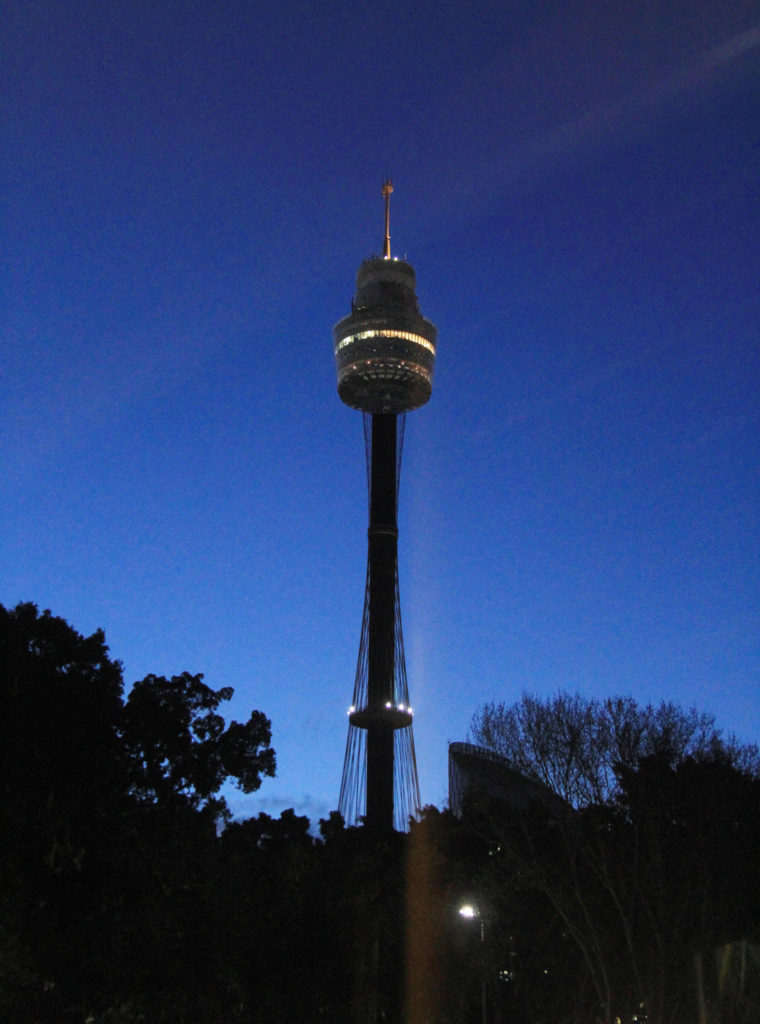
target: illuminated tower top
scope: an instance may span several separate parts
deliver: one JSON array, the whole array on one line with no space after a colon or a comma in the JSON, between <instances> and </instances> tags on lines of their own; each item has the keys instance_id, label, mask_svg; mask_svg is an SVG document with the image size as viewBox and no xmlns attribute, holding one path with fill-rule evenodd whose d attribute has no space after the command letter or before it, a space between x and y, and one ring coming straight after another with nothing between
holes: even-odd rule
<instances>
[{"instance_id":1,"label":"illuminated tower top","mask_svg":"<svg viewBox=\"0 0 760 1024\"><path fill-rule=\"evenodd\" d=\"M389 198L393 190L390 180L386 180L381 191L385 202L385 234L382 258L372 257L361 264L357 273L356 292L350 315L341 320L333 329L334 347L339 397L349 406L364 412L401 414L422 406L430 399L436 350L437 328L420 313L415 287L415 275L413 266L390 255Z\"/></svg>"}]
</instances>

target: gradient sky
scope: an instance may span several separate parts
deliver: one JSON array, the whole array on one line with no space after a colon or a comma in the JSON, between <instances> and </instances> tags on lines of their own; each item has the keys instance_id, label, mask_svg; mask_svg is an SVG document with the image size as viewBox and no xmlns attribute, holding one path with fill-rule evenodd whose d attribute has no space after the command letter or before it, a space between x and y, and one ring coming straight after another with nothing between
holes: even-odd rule
<instances>
[{"instance_id":1,"label":"gradient sky","mask_svg":"<svg viewBox=\"0 0 760 1024\"><path fill-rule=\"evenodd\" d=\"M367 503L361 416L339 403L330 330L349 311L357 265L383 243L381 180L387 164L393 177L392 250L415 265L422 312L440 328L433 400L408 417L400 497L401 604L423 800L441 806L446 800L447 741L463 739L479 704L566 689L592 696L631 694L643 703L665 698L714 713L720 726L746 740L759 740L758 426L760 19L755 2L698 0L327 3L147 0L7 0L2 67L4 209L0 381L0 602L32 600L87 633L101 626L130 683L146 673L204 672L210 686L234 685L233 717L260 707L272 720L279 775L250 798L232 800L238 814L293 807L315 819L336 808L360 630L366 560Z\"/></svg>"}]
</instances>

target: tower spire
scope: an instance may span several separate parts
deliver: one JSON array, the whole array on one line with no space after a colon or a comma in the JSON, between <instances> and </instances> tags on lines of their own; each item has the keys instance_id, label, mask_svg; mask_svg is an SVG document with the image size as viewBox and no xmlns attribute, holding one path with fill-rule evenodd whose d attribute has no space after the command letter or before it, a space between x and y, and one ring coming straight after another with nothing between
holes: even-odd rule
<instances>
[{"instance_id":1,"label":"tower spire","mask_svg":"<svg viewBox=\"0 0 760 1024\"><path fill-rule=\"evenodd\" d=\"M385 202L385 233L383 255L384 259L391 259L389 222L389 199L390 195L393 191L392 183L387 174L382 187L382 192Z\"/></svg>"}]
</instances>

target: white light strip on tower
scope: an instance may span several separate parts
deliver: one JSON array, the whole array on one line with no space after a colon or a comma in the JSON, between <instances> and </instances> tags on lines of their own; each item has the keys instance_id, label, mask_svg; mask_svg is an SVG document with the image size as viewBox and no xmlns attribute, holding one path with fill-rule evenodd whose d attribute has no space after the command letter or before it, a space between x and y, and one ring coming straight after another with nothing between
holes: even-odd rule
<instances>
[{"instance_id":1,"label":"white light strip on tower","mask_svg":"<svg viewBox=\"0 0 760 1024\"><path fill-rule=\"evenodd\" d=\"M425 348L435 355L435 346L427 339L419 335L414 333L389 329L375 329L362 331L348 336L342 339L336 346L335 351L338 351L350 344L357 341L378 337L387 338L396 338L413 342Z\"/></svg>"}]
</instances>

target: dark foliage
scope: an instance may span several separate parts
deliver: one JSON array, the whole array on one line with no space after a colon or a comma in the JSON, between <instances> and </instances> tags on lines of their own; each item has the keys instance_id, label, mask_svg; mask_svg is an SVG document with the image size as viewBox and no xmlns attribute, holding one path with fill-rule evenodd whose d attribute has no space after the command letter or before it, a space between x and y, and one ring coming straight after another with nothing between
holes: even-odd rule
<instances>
[{"instance_id":1,"label":"dark foliage","mask_svg":"<svg viewBox=\"0 0 760 1024\"><path fill-rule=\"evenodd\" d=\"M10 1021L73 1021L118 1019L183 1020L202 1005L226 1008L228 996L224 975L224 927L215 896L217 818L226 814L226 804L217 795L224 781L233 780L248 792L259 787L261 776L275 773L268 720L255 711L247 724L226 724L216 709L233 691L208 689L200 676L182 675L169 680L152 676L135 685L124 702L121 665L110 659L103 634L82 637L63 620L24 603L11 610L0 607L0 823L2 827L0 1018Z\"/></svg>"},{"instance_id":2,"label":"dark foliage","mask_svg":"<svg viewBox=\"0 0 760 1024\"><path fill-rule=\"evenodd\" d=\"M83 638L62 620L24 604L10 611L0 608L0 729L2 841L0 884L0 1018L10 1024L265 1024L368 1024L482 1024L484 1006L488 1024L679 1024L754 1024L760 1017L760 779L753 750L722 742L707 718L666 706L653 713L626 700L601 709L577 697L512 709L503 719L515 765L555 787L556 799L490 802L474 793L461 819L429 807L406 835L379 836L346 827L336 812L320 822L318 838L294 811L226 823L220 785L229 778L250 792L275 770L267 719L255 711L247 723L226 725L218 710L232 691L209 689L200 676L146 677L125 696L120 665L109 658L102 633ZM476 908L475 917L458 914L465 902Z\"/></svg>"},{"instance_id":3,"label":"dark foliage","mask_svg":"<svg viewBox=\"0 0 760 1024\"><path fill-rule=\"evenodd\" d=\"M644 1021L659 1024L688 1020L708 1024L747 1024L758 1019L758 950L760 942L760 781L756 749L722 739L709 718L668 705L641 709L631 701L596 703L561 695L553 702L524 701L495 715L493 705L482 719L494 738L501 736L509 764L521 758L523 770L539 781L572 780L571 787L554 786L566 800L561 809L542 802L509 806L472 799L468 819L473 828L492 842L490 896L499 922L509 921L510 935L497 940L514 965L512 987L526 1021ZM615 736L610 717L625 727ZM570 722L562 719L569 706Z\"/></svg>"},{"instance_id":4,"label":"dark foliage","mask_svg":"<svg viewBox=\"0 0 760 1024\"><path fill-rule=\"evenodd\" d=\"M275 755L269 746L270 723L260 711L254 711L245 725L234 721L226 728L224 718L216 712L219 704L232 698L233 690L229 687L214 691L204 684L202 675L183 674L169 679L150 675L132 687L121 716L121 734L129 762L132 790L140 799L162 803L181 801L193 808L205 807L227 817L226 803L215 797L225 780L234 778L239 788L248 793L259 789L262 775L274 775Z\"/></svg>"}]
</instances>

